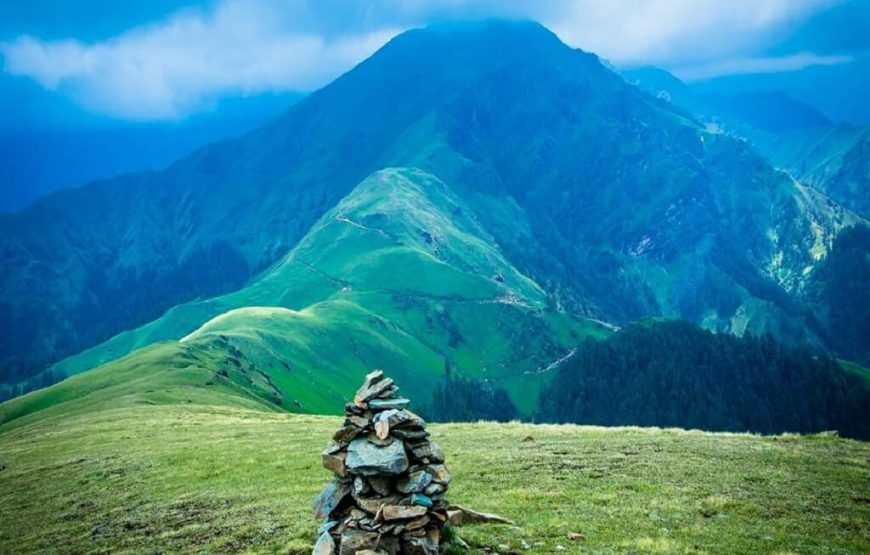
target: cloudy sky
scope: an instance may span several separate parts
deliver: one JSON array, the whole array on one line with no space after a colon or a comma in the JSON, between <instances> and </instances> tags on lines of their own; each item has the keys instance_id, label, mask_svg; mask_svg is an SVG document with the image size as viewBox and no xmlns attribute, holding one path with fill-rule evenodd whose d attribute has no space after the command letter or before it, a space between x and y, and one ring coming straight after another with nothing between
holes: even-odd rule
<instances>
[{"instance_id":1,"label":"cloudy sky","mask_svg":"<svg viewBox=\"0 0 870 555\"><path fill-rule=\"evenodd\" d=\"M686 79L701 79L731 73L793 71L811 65L845 64L870 49L866 31L870 24L869 0L509 0L206 0L202 1L158 0L143 2L48 0L0 0L0 100L5 87L27 88L93 114L135 121L182 120L224 98L254 95L265 92L308 91L316 89L366 57L397 33L428 23L494 17L536 19L552 29L568 44L594 52L618 66L656 64Z\"/></svg>"}]
</instances>

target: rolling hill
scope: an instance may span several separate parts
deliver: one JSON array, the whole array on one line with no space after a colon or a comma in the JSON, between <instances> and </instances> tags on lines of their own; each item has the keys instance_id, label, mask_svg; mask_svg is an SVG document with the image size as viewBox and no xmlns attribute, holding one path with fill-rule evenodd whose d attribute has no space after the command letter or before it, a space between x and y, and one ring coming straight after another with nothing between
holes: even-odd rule
<instances>
[{"instance_id":1,"label":"rolling hill","mask_svg":"<svg viewBox=\"0 0 870 555\"><path fill-rule=\"evenodd\" d=\"M0 364L6 381L31 375L49 363L105 340L119 332L150 321L180 302L234 290L285 255L321 216L370 173L389 165L381 156L403 131L454 91L468 86L476 76L497 64L514 37L512 33L483 29L440 38L412 33L396 39L375 56L315 94L300 101L274 122L244 137L206 146L162 172L129 175L50 195L18 213L0 216L0 259L7 270L0 277L0 312L9 329L0 340ZM519 55L536 56L536 49Z\"/></svg>"},{"instance_id":2,"label":"rolling hill","mask_svg":"<svg viewBox=\"0 0 870 555\"><path fill-rule=\"evenodd\" d=\"M494 379L510 389L518 405L528 414L535 408L542 370L565 356L577 341L609 335L610 328L547 308L545 292L506 261L475 217L445 184L419 170L396 168L373 173L319 221L288 255L241 290L222 296L177 306L157 320L58 364L56 369L69 376L104 364L95 374L117 382L107 384L88 373L1 406L0 423L54 404L53 398L72 399L78 390L96 391L93 405L134 392L126 377L145 364L156 366L146 388L159 397L167 394L158 382L182 375L177 368L192 368L185 386L201 387L207 382L229 386L241 379L247 396L267 401L289 410L320 413L338 411L360 377L375 367L385 368L406 383L409 392L422 396L450 368L471 377ZM140 387L135 397L151 398Z\"/></svg>"}]
</instances>

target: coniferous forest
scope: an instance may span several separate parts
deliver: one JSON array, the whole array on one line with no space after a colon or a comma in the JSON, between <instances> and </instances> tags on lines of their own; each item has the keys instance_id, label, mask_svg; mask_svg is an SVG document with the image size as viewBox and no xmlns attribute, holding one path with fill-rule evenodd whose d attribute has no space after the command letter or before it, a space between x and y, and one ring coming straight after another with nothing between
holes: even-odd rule
<instances>
[{"instance_id":1,"label":"coniferous forest","mask_svg":"<svg viewBox=\"0 0 870 555\"><path fill-rule=\"evenodd\" d=\"M520 417L517 409L505 391L486 382L460 377L455 377L448 374L445 380L435 387L431 403L421 408L421 412L431 421L444 422L455 422L481 420L504 422Z\"/></svg>"},{"instance_id":2,"label":"coniferous forest","mask_svg":"<svg viewBox=\"0 0 870 555\"><path fill-rule=\"evenodd\" d=\"M867 285L870 281L870 228L863 226L855 226L844 231L838 236L829 255L825 258L814 278L812 290L818 300L816 312L817 318L828 322L830 331L826 339L831 343L838 346L838 351L851 359L864 363L870 362L870 289Z\"/></svg>"},{"instance_id":3,"label":"coniferous forest","mask_svg":"<svg viewBox=\"0 0 870 555\"><path fill-rule=\"evenodd\" d=\"M844 436L870 438L870 390L866 378L844 372L834 359L783 346L770 336L738 338L727 334L714 334L683 322L664 322L630 326L607 341L583 343L542 392L538 420L546 422L695 428L724 431L747 431L763 433L837 431Z\"/></svg>"},{"instance_id":4,"label":"coniferous forest","mask_svg":"<svg viewBox=\"0 0 870 555\"><path fill-rule=\"evenodd\" d=\"M782 345L770 335L738 338L728 334L715 334L680 320L632 325L604 341L585 341L542 390L535 420L544 423L563 423L673 427L722 431L767 433L836 431L846 437L870 438L870 382L864 377L846 372L835 359ZM431 402L420 409L427 419L440 422L455 422L481 420L504 421L523 418L506 391L490 382L449 374L436 386Z\"/></svg>"}]
</instances>

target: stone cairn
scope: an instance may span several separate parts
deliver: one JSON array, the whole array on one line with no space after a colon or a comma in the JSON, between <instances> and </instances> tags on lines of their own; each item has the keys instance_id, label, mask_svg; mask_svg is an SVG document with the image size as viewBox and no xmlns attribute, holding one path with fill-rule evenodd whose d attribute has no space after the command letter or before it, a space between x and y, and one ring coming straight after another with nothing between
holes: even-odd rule
<instances>
[{"instance_id":1,"label":"stone cairn","mask_svg":"<svg viewBox=\"0 0 870 555\"><path fill-rule=\"evenodd\" d=\"M324 518L313 555L435 555L440 552L443 528L448 519L445 496L450 479L440 447L430 440L424 420L407 409L409 400L396 397L398 387L379 370L368 374L352 402L345 405L346 420L322 454L323 466L334 473L335 478L313 502L316 518Z\"/></svg>"}]
</instances>

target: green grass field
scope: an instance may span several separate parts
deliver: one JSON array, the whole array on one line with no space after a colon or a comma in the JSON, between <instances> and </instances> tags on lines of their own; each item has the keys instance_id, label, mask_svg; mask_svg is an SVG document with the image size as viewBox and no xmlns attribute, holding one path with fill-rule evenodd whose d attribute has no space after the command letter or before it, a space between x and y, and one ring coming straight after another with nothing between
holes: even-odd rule
<instances>
[{"instance_id":1,"label":"green grass field","mask_svg":"<svg viewBox=\"0 0 870 555\"><path fill-rule=\"evenodd\" d=\"M452 501L509 517L518 525L470 525L457 531L477 552L488 546L499 552L554 553L561 544L567 553L681 553L860 554L870 549L870 444L824 436L765 437L649 429L479 423L431 426L434 437L443 445L454 480L449 494ZM132 404L120 408L56 415L0 427L0 553L309 553L317 527L308 504L331 475L320 467L319 452L340 422L334 417L271 413L258 409L192 404ZM583 540L569 540L568 532L583 534Z\"/></svg>"}]
</instances>

